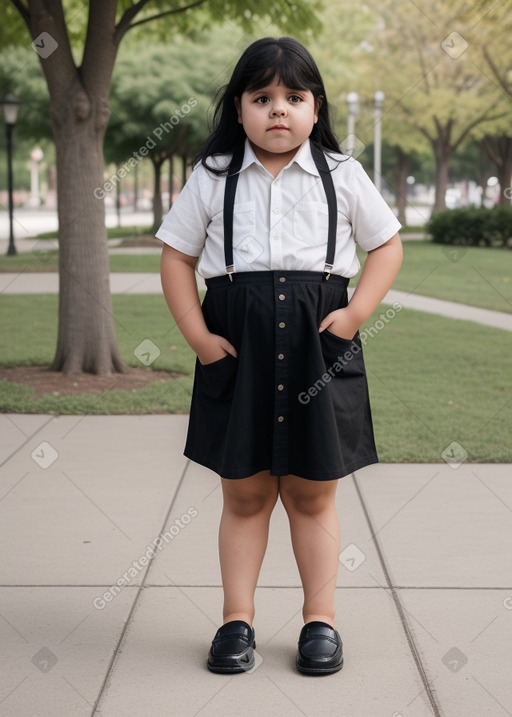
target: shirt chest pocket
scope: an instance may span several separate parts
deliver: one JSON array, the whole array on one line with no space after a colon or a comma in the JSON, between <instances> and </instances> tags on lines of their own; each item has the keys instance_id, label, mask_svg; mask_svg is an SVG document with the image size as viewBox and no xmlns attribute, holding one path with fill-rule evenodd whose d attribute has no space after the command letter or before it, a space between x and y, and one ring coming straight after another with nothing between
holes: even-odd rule
<instances>
[{"instance_id":1,"label":"shirt chest pocket","mask_svg":"<svg viewBox=\"0 0 512 717\"><path fill-rule=\"evenodd\" d=\"M234 207L233 224L233 246L234 250L244 262L251 263L261 255L263 248L257 239L256 234L255 205L254 201L236 203Z\"/></svg>"},{"instance_id":2,"label":"shirt chest pocket","mask_svg":"<svg viewBox=\"0 0 512 717\"><path fill-rule=\"evenodd\" d=\"M319 246L327 244L328 232L328 208L326 204L320 202L308 201L304 201L299 203L294 207L293 214L293 232L296 239L310 246Z\"/></svg>"}]
</instances>

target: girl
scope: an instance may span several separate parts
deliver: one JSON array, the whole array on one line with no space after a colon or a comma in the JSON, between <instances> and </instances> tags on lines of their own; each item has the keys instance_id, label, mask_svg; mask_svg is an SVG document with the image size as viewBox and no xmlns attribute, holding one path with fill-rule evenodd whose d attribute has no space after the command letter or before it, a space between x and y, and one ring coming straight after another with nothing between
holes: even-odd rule
<instances>
[{"instance_id":1,"label":"girl","mask_svg":"<svg viewBox=\"0 0 512 717\"><path fill-rule=\"evenodd\" d=\"M304 591L303 618L296 663L300 672L323 675L342 669L342 643L334 622L334 601L340 543L335 500L337 479L377 461L359 330L389 290L401 264L400 225L357 161L343 156L330 125L328 104L322 78L308 50L293 38L264 38L252 44L241 56L215 110L215 129L198 157L194 171L156 235L164 242L161 266L163 290L172 315L197 358L185 455L221 475L224 502L219 532L219 550L224 599L223 622L212 643L207 664L212 672L231 673L247 671L254 665L254 593L266 547L271 513L279 497L289 517L292 543ZM356 242L368 253L353 299L347 303L347 284L359 269ZM207 292L201 307L194 270L206 278Z\"/></svg>"}]
</instances>

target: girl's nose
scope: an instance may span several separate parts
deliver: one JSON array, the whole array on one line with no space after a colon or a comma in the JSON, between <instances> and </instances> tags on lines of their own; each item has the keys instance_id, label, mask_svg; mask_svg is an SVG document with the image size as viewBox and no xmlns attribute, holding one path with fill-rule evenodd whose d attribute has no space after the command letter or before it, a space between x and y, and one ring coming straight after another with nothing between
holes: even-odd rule
<instances>
[{"instance_id":1,"label":"girl's nose","mask_svg":"<svg viewBox=\"0 0 512 717\"><path fill-rule=\"evenodd\" d=\"M282 117L286 115L286 110L285 106L280 104L275 104L272 108L271 115L274 116L280 116Z\"/></svg>"}]
</instances>

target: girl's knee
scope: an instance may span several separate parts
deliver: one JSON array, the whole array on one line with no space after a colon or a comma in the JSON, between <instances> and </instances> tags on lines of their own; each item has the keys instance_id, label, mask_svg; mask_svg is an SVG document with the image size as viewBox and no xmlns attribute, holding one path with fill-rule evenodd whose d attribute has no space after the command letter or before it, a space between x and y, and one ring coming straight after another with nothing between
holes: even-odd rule
<instances>
[{"instance_id":1,"label":"girl's knee","mask_svg":"<svg viewBox=\"0 0 512 717\"><path fill-rule=\"evenodd\" d=\"M306 479L286 476L295 480L285 480L281 479L280 490L280 494L281 500L287 512L291 511L308 515L314 515L330 509L335 506L336 486L337 482L321 483L311 482L313 481L302 482Z\"/></svg>"},{"instance_id":2,"label":"girl's knee","mask_svg":"<svg viewBox=\"0 0 512 717\"><path fill-rule=\"evenodd\" d=\"M268 476L268 480L253 480L251 478L227 481L223 480L224 507L232 513L240 517L250 517L262 513L271 513L277 501L278 496L277 481L273 480L271 476Z\"/></svg>"}]
</instances>

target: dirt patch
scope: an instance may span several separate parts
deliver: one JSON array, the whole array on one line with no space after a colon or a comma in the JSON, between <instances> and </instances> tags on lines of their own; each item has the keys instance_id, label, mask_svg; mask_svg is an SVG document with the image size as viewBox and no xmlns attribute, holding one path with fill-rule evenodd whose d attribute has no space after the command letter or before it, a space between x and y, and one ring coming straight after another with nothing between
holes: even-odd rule
<instances>
[{"instance_id":1,"label":"dirt patch","mask_svg":"<svg viewBox=\"0 0 512 717\"><path fill-rule=\"evenodd\" d=\"M20 366L18 367L0 368L0 380L5 380L30 386L36 392L32 399L37 399L46 394L57 395L100 394L113 389L136 390L155 382L164 382L170 379L181 377L181 374L165 371L152 370L145 367L128 367L126 372L122 374L112 374L108 376L97 376L85 373L70 375L65 375L59 372L50 371L47 366Z\"/></svg>"}]
</instances>

